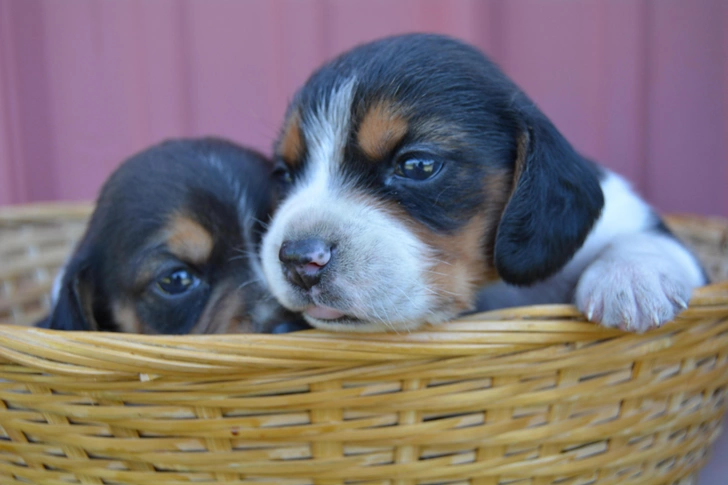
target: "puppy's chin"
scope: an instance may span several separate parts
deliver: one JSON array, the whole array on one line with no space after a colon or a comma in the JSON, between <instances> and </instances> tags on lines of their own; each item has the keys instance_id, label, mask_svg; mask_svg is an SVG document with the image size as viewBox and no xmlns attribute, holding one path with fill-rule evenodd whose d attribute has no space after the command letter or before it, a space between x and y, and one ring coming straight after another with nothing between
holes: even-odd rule
<instances>
[{"instance_id":1,"label":"puppy's chin","mask_svg":"<svg viewBox=\"0 0 728 485\"><path fill-rule=\"evenodd\" d=\"M313 327L323 330L341 332L369 333L390 332L408 332L416 330L428 324L441 323L450 319L444 312L439 318L434 319L430 318L418 320L395 322L385 322L381 320L367 320L345 315L341 317L333 319L328 319L316 318L304 313L304 319ZM435 316L438 314L434 313L430 316Z\"/></svg>"},{"instance_id":2,"label":"puppy's chin","mask_svg":"<svg viewBox=\"0 0 728 485\"><path fill-rule=\"evenodd\" d=\"M312 326L318 329L330 331L367 333L378 332L383 332L392 329L383 322L367 321L352 317L346 316L335 319L328 320L317 318L304 314L304 319Z\"/></svg>"},{"instance_id":3,"label":"puppy's chin","mask_svg":"<svg viewBox=\"0 0 728 485\"><path fill-rule=\"evenodd\" d=\"M441 323L454 317L460 312L455 309L432 309L428 307L422 308L422 314L416 315L410 315L408 319L383 318L381 312L386 311L396 314L396 310L389 309L385 307L379 308L378 312L370 307L361 307L354 310L340 310L330 307L321 306L310 303L302 304L293 305L308 324L315 328L329 331L366 333L381 332L408 332L421 328L423 325Z\"/></svg>"}]
</instances>

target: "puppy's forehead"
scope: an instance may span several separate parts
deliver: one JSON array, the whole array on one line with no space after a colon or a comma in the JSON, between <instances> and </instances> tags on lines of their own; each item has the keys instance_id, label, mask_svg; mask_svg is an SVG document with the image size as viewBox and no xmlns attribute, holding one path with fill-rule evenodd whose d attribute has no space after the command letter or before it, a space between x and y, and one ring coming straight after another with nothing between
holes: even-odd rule
<instances>
[{"instance_id":1,"label":"puppy's forehead","mask_svg":"<svg viewBox=\"0 0 728 485\"><path fill-rule=\"evenodd\" d=\"M452 128L453 123L437 123L443 121L436 115L420 110L407 99L399 99L396 91L371 93L371 86L362 86L356 77L331 85L330 90L317 89L318 98L307 98L303 96L291 108L284 123L276 148L277 154L290 166L294 168L299 165L304 157L312 163L327 161L329 169L345 160L345 156L353 146L371 161L382 161L408 134L433 135L446 133L451 137L460 131L456 129L442 130L445 124Z\"/></svg>"},{"instance_id":2,"label":"puppy's forehead","mask_svg":"<svg viewBox=\"0 0 728 485\"><path fill-rule=\"evenodd\" d=\"M382 160L399 144L409 131L409 124L404 112L394 101L381 99L369 105L358 123L358 127L356 131L356 142L369 160Z\"/></svg>"},{"instance_id":3,"label":"puppy's forehead","mask_svg":"<svg viewBox=\"0 0 728 485\"><path fill-rule=\"evenodd\" d=\"M303 140L308 148L308 158L317 163L327 161L338 162L342 159L347 142L350 129L352 106L357 81L354 76L334 84L318 98L312 101L311 106L301 111L302 119Z\"/></svg>"},{"instance_id":4,"label":"puppy's forehead","mask_svg":"<svg viewBox=\"0 0 728 485\"><path fill-rule=\"evenodd\" d=\"M423 140L453 147L471 143L464 138L476 136L486 140L488 135L503 129L502 119L511 104L516 89L498 69L478 52L457 42L440 39L409 39L405 37L363 46L348 52L313 75L295 98L277 146L277 153L293 167L312 151L326 145L329 156L342 148L334 140L358 147L368 159L380 159L408 135L410 139Z\"/></svg>"}]
</instances>

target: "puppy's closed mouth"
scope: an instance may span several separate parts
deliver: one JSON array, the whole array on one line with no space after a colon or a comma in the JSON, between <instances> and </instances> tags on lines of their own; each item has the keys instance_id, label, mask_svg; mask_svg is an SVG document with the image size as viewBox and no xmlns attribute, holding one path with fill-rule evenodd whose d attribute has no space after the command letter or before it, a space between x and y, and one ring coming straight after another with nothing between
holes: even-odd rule
<instances>
[{"instance_id":1,"label":"puppy's closed mouth","mask_svg":"<svg viewBox=\"0 0 728 485\"><path fill-rule=\"evenodd\" d=\"M338 310L329 307L321 306L314 306L308 308L304 310L305 314L313 318L321 320L325 320L329 321L336 320L346 317L346 314Z\"/></svg>"},{"instance_id":2,"label":"puppy's closed mouth","mask_svg":"<svg viewBox=\"0 0 728 485\"><path fill-rule=\"evenodd\" d=\"M351 325L364 324L365 321L330 307L322 306L312 306L303 310L305 318L313 323L334 324L342 324Z\"/></svg>"}]
</instances>

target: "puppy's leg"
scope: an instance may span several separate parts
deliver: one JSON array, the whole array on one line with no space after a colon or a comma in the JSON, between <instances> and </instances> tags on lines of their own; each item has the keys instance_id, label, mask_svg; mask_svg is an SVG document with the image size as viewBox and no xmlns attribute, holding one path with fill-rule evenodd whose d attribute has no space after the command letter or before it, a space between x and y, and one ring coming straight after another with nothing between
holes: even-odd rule
<instances>
[{"instance_id":1,"label":"puppy's leg","mask_svg":"<svg viewBox=\"0 0 728 485\"><path fill-rule=\"evenodd\" d=\"M500 282L488 286L479 293L475 311L483 311L525 305L574 302L579 310L591 321L609 327L617 327L627 331L642 332L671 320L688 305L692 289L708 282L702 270L692 254L670 234L650 230L643 232L620 235L604 247L585 267L578 257L556 275L542 282L526 287L519 287Z\"/></svg>"},{"instance_id":2,"label":"puppy's leg","mask_svg":"<svg viewBox=\"0 0 728 485\"><path fill-rule=\"evenodd\" d=\"M573 302L590 320L608 327L616 327L631 331L642 332L671 320L688 304L693 288L707 283L707 279L697 260L662 224L649 205L636 195L626 181L614 173L606 171L600 183L605 201L603 211L583 245L559 272L546 280L527 286L515 286L500 282L485 288L478 296L476 312L520 305Z\"/></svg>"},{"instance_id":3,"label":"puppy's leg","mask_svg":"<svg viewBox=\"0 0 728 485\"><path fill-rule=\"evenodd\" d=\"M527 287L510 285L502 281L491 284L480 291L477 296L474 312L479 312L520 306L550 304L555 303L567 303L573 300L575 281L563 272L544 281Z\"/></svg>"},{"instance_id":4,"label":"puppy's leg","mask_svg":"<svg viewBox=\"0 0 728 485\"><path fill-rule=\"evenodd\" d=\"M687 306L693 288L705 282L702 272L691 254L672 236L653 231L620 236L607 246L584 271L577 285L575 293L575 303L588 319L608 327L618 327L624 330L643 332L653 327L657 327L672 319Z\"/></svg>"},{"instance_id":5,"label":"puppy's leg","mask_svg":"<svg viewBox=\"0 0 728 485\"><path fill-rule=\"evenodd\" d=\"M605 200L603 213L582 248L577 252L572 263L582 263L574 297L575 304L590 320L608 327L617 327L631 331L642 332L671 320L688 304L692 289L707 282L704 273L697 260L666 228L648 205L634 192L626 181L617 175L607 171L601 185Z\"/></svg>"}]
</instances>

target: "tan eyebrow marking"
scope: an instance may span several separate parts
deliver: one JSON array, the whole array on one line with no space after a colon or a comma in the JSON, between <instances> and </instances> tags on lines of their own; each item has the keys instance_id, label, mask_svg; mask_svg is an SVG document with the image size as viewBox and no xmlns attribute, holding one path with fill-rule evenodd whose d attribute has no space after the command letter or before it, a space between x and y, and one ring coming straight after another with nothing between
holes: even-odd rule
<instances>
[{"instance_id":1,"label":"tan eyebrow marking","mask_svg":"<svg viewBox=\"0 0 728 485\"><path fill-rule=\"evenodd\" d=\"M387 101L380 101L370 107L362 119L357 134L357 140L360 147L369 159L376 161L380 160L388 155L407 133L408 129L408 122L392 103Z\"/></svg>"},{"instance_id":2,"label":"tan eyebrow marking","mask_svg":"<svg viewBox=\"0 0 728 485\"><path fill-rule=\"evenodd\" d=\"M304 140L301 127L301 119L299 111L294 111L284 123L284 127L278 145L278 151L280 155L287 164L294 166L299 163L304 151Z\"/></svg>"},{"instance_id":3,"label":"tan eyebrow marking","mask_svg":"<svg viewBox=\"0 0 728 485\"><path fill-rule=\"evenodd\" d=\"M200 224L186 216L177 214L173 216L166 228L165 234L167 247L173 254L181 260L196 264L201 264L207 261L213 248L213 239L211 234L203 227Z\"/></svg>"}]
</instances>

